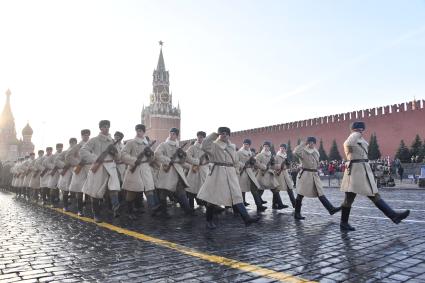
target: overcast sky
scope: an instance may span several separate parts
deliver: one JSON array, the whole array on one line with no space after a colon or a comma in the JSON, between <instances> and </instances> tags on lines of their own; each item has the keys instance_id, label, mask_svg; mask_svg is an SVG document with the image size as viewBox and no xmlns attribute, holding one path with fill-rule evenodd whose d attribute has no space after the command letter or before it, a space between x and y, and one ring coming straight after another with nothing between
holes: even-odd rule
<instances>
[{"instance_id":1,"label":"overcast sky","mask_svg":"<svg viewBox=\"0 0 425 283\"><path fill-rule=\"evenodd\" d=\"M389 104L425 98L425 1L336 1L299 0L289 1L249 1L245 0L199 1L58 1L14 1L1 0L0 7L0 107L4 105L6 89L10 88L12 105L19 139L21 130L28 120L34 131L33 141L38 149L60 142L66 143L70 136L79 137L80 128L89 128L96 134L99 119L111 119L111 131L120 130L129 138L133 137L135 124L140 123L140 115L143 104L147 105L152 88L152 73L157 64L160 40L165 42L163 50L166 67L169 71L174 103L180 102L182 113L182 139L192 138L198 130L212 131L224 124L234 130L240 130Z\"/></svg>"}]
</instances>

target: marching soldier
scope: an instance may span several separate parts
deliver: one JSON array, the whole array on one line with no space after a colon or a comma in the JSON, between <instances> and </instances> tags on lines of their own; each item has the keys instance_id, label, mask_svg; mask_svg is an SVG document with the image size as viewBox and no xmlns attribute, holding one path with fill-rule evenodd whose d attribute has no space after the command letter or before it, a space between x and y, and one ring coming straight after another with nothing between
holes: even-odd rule
<instances>
[{"instance_id":1,"label":"marching soldier","mask_svg":"<svg viewBox=\"0 0 425 283\"><path fill-rule=\"evenodd\" d=\"M65 151L61 152L58 156L55 161L55 166L62 170L60 170L60 175L58 183L58 188L62 191L63 199L63 209L64 211L68 211L69 199L69 193L70 195L69 186L71 181L72 173L71 167L72 165L66 159L66 155L77 143L77 139L75 138L70 138L69 143L69 148Z\"/></svg>"},{"instance_id":2,"label":"marching soldier","mask_svg":"<svg viewBox=\"0 0 425 283\"><path fill-rule=\"evenodd\" d=\"M40 186L40 174L43 169L42 164L44 154L44 150L38 150L38 157L35 161L32 167L33 173L31 179L29 183L30 188L33 190L33 195L36 203L38 199L39 192L41 197Z\"/></svg>"},{"instance_id":3,"label":"marching soldier","mask_svg":"<svg viewBox=\"0 0 425 283\"><path fill-rule=\"evenodd\" d=\"M283 204L281 198L277 189L279 187L279 183L276 178L274 169L275 167L275 159L270 150L272 144L268 141L264 141L262 150L255 158L257 162L259 170L257 172L256 176L258 181L260 185L260 190L271 190L273 197L272 208L280 210L281 209L289 207ZM259 194L262 195L262 193Z\"/></svg>"},{"instance_id":4,"label":"marching soldier","mask_svg":"<svg viewBox=\"0 0 425 283\"><path fill-rule=\"evenodd\" d=\"M294 189L292 179L289 175L288 168L289 170L290 163L288 160L286 152L287 148L286 144L281 144L275 158L276 162L276 176L280 186L279 185L279 190L282 191L286 191L288 195L293 208L295 208L295 199L294 195L293 190Z\"/></svg>"},{"instance_id":5,"label":"marching soldier","mask_svg":"<svg viewBox=\"0 0 425 283\"><path fill-rule=\"evenodd\" d=\"M345 192L345 199L342 205L341 221L340 226L341 230L346 231L354 231L355 229L348 223L351 206L357 194L367 196L375 205L379 209L390 219L395 223L398 224L409 215L410 211L405 209L403 212L396 212L380 197L368 159L368 144L363 137L363 133L366 127L364 122L358 121L351 124L351 134L344 143L344 149L348 162L348 166L344 173L341 187L341 191Z\"/></svg>"},{"instance_id":6,"label":"marching soldier","mask_svg":"<svg viewBox=\"0 0 425 283\"><path fill-rule=\"evenodd\" d=\"M330 215L332 215L341 210L341 207L334 207L329 201L324 194L322 184L317 169L319 166L319 159L320 155L318 151L315 147L316 143L316 137L308 137L306 143L301 143L294 148L294 154L300 159L302 167L298 175L297 190L297 197L295 203L295 209L294 218L301 220L306 218L301 215L301 210L303 197L309 197L311 198L318 197L323 206L327 209Z\"/></svg>"},{"instance_id":7,"label":"marching soldier","mask_svg":"<svg viewBox=\"0 0 425 283\"><path fill-rule=\"evenodd\" d=\"M179 135L179 129L175 128L170 128L169 136L165 142L161 143L155 151L155 157L161 165L159 170L157 187L161 206L161 211L163 216L168 218L166 197L174 193L181 207L185 212L187 214L193 215L193 209L190 208L185 189L189 187L188 181L186 179L183 169L183 165L186 159L186 153L180 145L177 139Z\"/></svg>"},{"instance_id":8,"label":"marching soldier","mask_svg":"<svg viewBox=\"0 0 425 283\"><path fill-rule=\"evenodd\" d=\"M28 162L29 156L25 156L25 158L21 158L21 160L20 164L17 169L18 175L17 185L19 193L19 197L23 196L25 199L25 188L23 183L26 173L28 165Z\"/></svg>"},{"instance_id":9,"label":"marching soldier","mask_svg":"<svg viewBox=\"0 0 425 283\"><path fill-rule=\"evenodd\" d=\"M90 163L86 160L82 159L79 153L83 145L89 140L90 136L90 130L84 128L81 132L81 141L77 144L68 150L65 156L65 161L69 164L71 164L72 171L72 175L71 180L69 187L69 191L74 194L77 206L77 216L83 216L83 194L82 189L85 182L87 178L88 172L90 168Z\"/></svg>"},{"instance_id":10,"label":"marching soldier","mask_svg":"<svg viewBox=\"0 0 425 283\"><path fill-rule=\"evenodd\" d=\"M209 159L212 166L208 175L198 194L198 198L207 202L206 209L207 228L212 229L216 228L213 218L215 206L233 206L236 211L240 214L246 226L258 221L259 217L250 217L244 205L236 169L238 163L235 145L230 142L229 137L231 133L229 128L225 127L219 127L217 133L213 133L206 137L202 144L201 148L209 155Z\"/></svg>"},{"instance_id":11,"label":"marching soldier","mask_svg":"<svg viewBox=\"0 0 425 283\"><path fill-rule=\"evenodd\" d=\"M120 158L120 154L115 146L114 141L109 133L110 121L106 120L101 120L99 123L100 132L98 136L91 138L88 142L84 144L80 150L80 157L90 163L93 163L88 173L87 179L82 189L84 193L90 196L92 200L93 217L95 222L101 222L100 215L101 203L107 189L108 190L112 205L112 207L114 218L119 216L118 212L120 204L118 198L118 194L120 190L120 185L115 160Z\"/></svg>"},{"instance_id":12,"label":"marching soldier","mask_svg":"<svg viewBox=\"0 0 425 283\"><path fill-rule=\"evenodd\" d=\"M120 184L121 185L122 185L126 168L126 164L122 161L121 160L117 160L116 162L118 175L119 176ZM116 145L115 145L119 153L120 152L121 152L124 147L124 146L122 142L124 135L122 132L116 131L114 134L114 140L117 141Z\"/></svg>"},{"instance_id":13,"label":"marching soldier","mask_svg":"<svg viewBox=\"0 0 425 283\"><path fill-rule=\"evenodd\" d=\"M136 136L134 139L127 141L121 153L121 160L128 166L124 175L123 188L126 192L126 199L129 219L135 219L134 210L134 202L138 194L142 194L145 193L148 205L153 214L158 211L160 207L159 202L155 194L154 180L153 178L151 169L149 164L154 159L154 153L151 148L154 143L149 143L148 138L144 136L146 129L144 125L140 124L135 126Z\"/></svg>"},{"instance_id":14,"label":"marching soldier","mask_svg":"<svg viewBox=\"0 0 425 283\"><path fill-rule=\"evenodd\" d=\"M263 205L258 191L260 188L260 186L253 170L257 163L254 156L255 152L253 153L250 148L251 144L251 140L246 138L243 142L243 146L237 151L237 154L239 162L239 182L241 190L244 203L245 207L250 204L246 203L245 196L246 192L251 192L253 196L255 203L257 207L257 211L260 212L264 211L268 208Z\"/></svg>"},{"instance_id":15,"label":"marching soldier","mask_svg":"<svg viewBox=\"0 0 425 283\"><path fill-rule=\"evenodd\" d=\"M35 160L35 153L30 153L29 157L26 161L24 171L25 169L24 176L24 177L22 185L24 193L24 197L26 197L30 201L31 191L29 184L33 173L32 168L34 164Z\"/></svg>"},{"instance_id":16,"label":"marching soldier","mask_svg":"<svg viewBox=\"0 0 425 283\"><path fill-rule=\"evenodd\" d=\"M209 163L207 154L201 149L202 142L206 136L206 133L200 130L197 134L197 139L194 144L190 146L186 152L187 153L186 162L190 164L190 168L187 176L187 180L190 186L186 190L189 200L189 204L192 209L194 208L194 200L196 199L198 205L203 205L201 201L198 199L196 197L208 173Z\"/></svg>"},{"instance_id":17,"label":"marching soldier","mask_svg":"<svg viewBox=\"0 0 425 283\"><path fill-rule=\"evenodd\" d=\"M58 143L57 145L56 143L56 153L50 156L45 160L46 164L46 166L49 170L48 174L49 176L48 187L50 191L50 198L51 204L52 206L56 206L59 200L59 190L57 186L58 184L60 174L59 172L59 168L56 162L56 160L63 150L63 145L62 143Z\"/></svg>"},{"instance_id":18,"label":"marching soldier","mask_svg":"<svg viewBox=\"0 0 425 283\"><path fill-rule=\"evenodd\" d=\"M53 149L52 147L46 147L46 154L43 158L41 162L41 167L42 171L40 174L40 184L42 203L43 205L47 204L48 199L50 198L48 185L50 177L48 173L49 169L47 165L47 160L52 157L52 153Z\"/></svg>"}]
</instances>

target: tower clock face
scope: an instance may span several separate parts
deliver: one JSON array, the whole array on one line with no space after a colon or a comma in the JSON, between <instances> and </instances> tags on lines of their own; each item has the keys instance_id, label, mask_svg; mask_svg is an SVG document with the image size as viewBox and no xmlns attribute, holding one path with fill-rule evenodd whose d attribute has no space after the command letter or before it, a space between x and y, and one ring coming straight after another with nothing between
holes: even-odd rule
<instances>
[{"instance_id":1,"label":"tower clock face","mask_svg":"<svg viewBox=\"0 0 425 283\"><path fill-rule=\"evenodd\" d=\"M165 103L169 102L169 94L165 92L161 93L160 97L161 101Z\"/></svg>"}]
</instances>

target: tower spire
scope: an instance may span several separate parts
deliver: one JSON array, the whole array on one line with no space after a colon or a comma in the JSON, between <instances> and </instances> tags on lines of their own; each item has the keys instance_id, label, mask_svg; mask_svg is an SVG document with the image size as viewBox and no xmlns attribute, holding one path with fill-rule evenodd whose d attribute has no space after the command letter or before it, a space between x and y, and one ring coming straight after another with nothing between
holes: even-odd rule
<instances>
[{"instance_id":1,"label":"tower spire","mask_svg":"<svg viewBox=\"0 0 425 283\"><path fill-rule=\"evenodd\" d=\"M163 55L162 49L164 42L160 40L159 42L160 48L160 53L157 66L157 71L165 71L165 65Z\"/></svg>"},{"instance_id":2,"label":"tower spire","mask_svg":"<svg viewBox=\"0 0 425 283\"><path fill-rule=\"evenodd\" d=\"M5 125L13 126L14 128L14 118L11 110L10 101L11 92L10 89L7 89L6 93L5 91L6 98L6 102L3 109L2 113L0 117L0 126L7 126Z\"/></svg>"}]
</instances>

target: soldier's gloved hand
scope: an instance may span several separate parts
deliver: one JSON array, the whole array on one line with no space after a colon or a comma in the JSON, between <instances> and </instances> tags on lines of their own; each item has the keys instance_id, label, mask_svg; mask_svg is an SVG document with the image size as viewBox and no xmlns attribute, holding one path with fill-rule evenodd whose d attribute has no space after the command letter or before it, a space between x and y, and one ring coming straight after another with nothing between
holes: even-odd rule
<instances>
[{"instance_id":1,"label":"soldier's gloved hand","mask_svg":"<svg viewBox=\"0 0 425 283\"><path fill-rule=\"evenodd\" d=\"M147 147L144 149L144 155L148 158L152 156L153 156L154 153L151 148Z\"/></svg>"}]
</instances>

